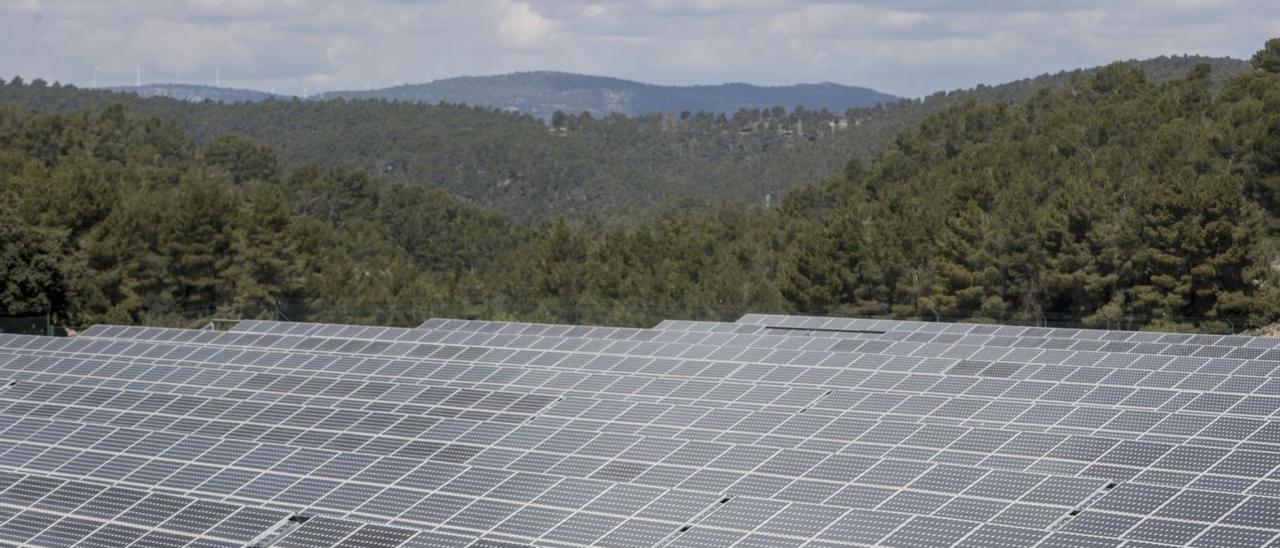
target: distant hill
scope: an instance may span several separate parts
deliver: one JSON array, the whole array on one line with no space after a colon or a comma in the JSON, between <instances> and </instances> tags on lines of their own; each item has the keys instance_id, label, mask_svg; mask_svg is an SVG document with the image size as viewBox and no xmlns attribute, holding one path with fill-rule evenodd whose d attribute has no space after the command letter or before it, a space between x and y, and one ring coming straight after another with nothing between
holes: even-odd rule
<instances>
[{"instance_id":1,"label":"distant hill","mask_svg":"<svg viewBox=\"0 0 1280 548\"><path fill-rule=\"evenodd\" d=\"M843 112L850 108L866 107L899 98L867 88L827 83L770 87L739 83L699 86L660 86L613 78L557 72L539 71L480 77L462 77L367 91L338 91L321 94L320 98L377 99L424 103L457 103L516 111L547 120L557 111L573 114L587 112L597 117L615 113L637 116L654 113L700 112L731 114L743 109L763 109L777 106Z\"/></svg>"},{"instance_id":2,"label":"distant hill","mask_svg":"<svg viewBox=\"0 0 1280 548\"><path fill-rule=\"evenodd\" d=\"M528 115L487 107L374 100L273 100L231 103L148 98L16 78L0 86L0 276L0 312L43 310L58 323L205 324L208 317L287 317L293 320L404 323L427 316L497 317L520 321L652 325L658 316L724 320L751 311L1190 331L1231 332L1280 322L1280 280L1267 271L1280 250L1280 172L1273 129L1280 126L1280 56L1273 41L1248 70L1239 61L1175 57L1058 74L839 112L756 108L725 114L558 116L553 128ZM879 150L870 163L847 160ZM507 214L492 215L466 201Z\"/></svg>"},{"instance_id":3,"label":"distant hill","mask_svg":"<svg viewBox=\"0 0 1280 548\"><path fill-rule=\"evenodd\" d=\"M256 102L265 100L269 98L284 98L285 96L253 90L229 88L199 85L167 83L165 84L151 84L140 86L131 86L113 87L107 89L119 93L134 94L143 98L162 97L191 102L202 102L208 100L225 103L248 102Z\"/></svg>"},{"instance_id":4,"label":"distant hill","mask_svg":"<svg viewBox=\"0 0 1280 548\"><path fill-rule=\"evenodd\" d=\"M47 112L100 110L119 103L139 112L175 121L200 143L230 133L272 144L286 168L315 164L326 167L363 169L389 180L408 181L442 189L515 218L534 220L560 216L627 223L681 210L699 210L718 202L775 205L783 193L840 173L851 158L869 159L886 149L901 132L917 127L929 116L970 103L1019 103L1045 90L1065 87L1099 69L1082 69L1038 76L1005 84L937 93L921 99L905 99L836 112L806 111L779 113L767 108L743 110L731 116L697 113L687 117L657 115L610 118L570 116L560 128L552 129L534 117L489 107L427 104L406 101L270 99L256 102L189 102L159 97L149 98L35 82L0 86L0 104L12 103ZM1210 63L1217 82L1248 69L1248 63L1236 59L1177 56L1125 62L1146 71L1148 80L1163 81L1180 77L1198 63Z\"/></svg>"}]
</instances>

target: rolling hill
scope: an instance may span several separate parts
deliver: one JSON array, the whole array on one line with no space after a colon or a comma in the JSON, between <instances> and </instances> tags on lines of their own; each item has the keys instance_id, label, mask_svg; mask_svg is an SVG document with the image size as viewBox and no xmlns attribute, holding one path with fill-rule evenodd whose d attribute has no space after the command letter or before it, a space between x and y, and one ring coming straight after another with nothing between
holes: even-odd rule
<instances>
[{"instance_id":1,"label":"rolling hill","mask_svg":"<svg viewBox=\"0 0 1280 548\"><path fill-rule=\"evenodd\" d=\"M741 110L732 116L714 114L589 117L572 115L560 128L549 128L535 117L494 108L375 100L271 100L237 103L189 102L160 97L150 98L34 82L0 86L0 104L11 103L46 112L99 110L118 103L138 112L174 121L201 143L229 133L271 144L285 167L313 164L326 167L363 169L392 181L405 181L445 190L474 203L522 220L538 220L561 216L623 225L721 202L775 206L783 192L839 174L850 158L869 159L890 145L901 132L918 126L924 118L967 103L1017 103L1091 74L1098 69L1082 69L1038 76L1005 84L939 93L920 99L907 99L836 113L820 111ZM1217 82L1247 70L1248 63L1234 59L1179 56L1124 62L1144 70L1149 81L1165 81L1184 74L1197 64L1208 63Z\"/></svg>"},{"instance_id":2,"label":"rolling hill","mask_svg":"<svg viewBox=\"0 0 1280 548\"><path fill-rule=\"evenodd\" d=\"M59 321L186 323L227 314L389 321L453 314L649 326L659 317L724 318L755 310L1128 327L1227 332L1273 324L1280 315L1280 282L1274 272L1280 201L1280 170L1268 129L1280 125L1280 50L1277 38L1245 70L1239 61L1169 58L1063 73L846 112L743 110L732 115L562 116L553 128L530 116L485 107L362 100L196 103L82 90L36 80L0 85L0 136L0 278L16 282L0 298L0 309L25 313L42 308ZM763 203L789 189L778 208L741 206ZM867 163L844 162L879 151ZM454 197L503 212L497 215Z\"/></svg>"},{"instance_id":3,"label":"rolling hill","mask_svg":"<svg viewBox=\"0 0 1280 548\"><path fill-rule=\"evenodd\" d=\"M637 116L654 113L702 112L731 114L742 109L770 108L777 106L843 112L850 108L866 107L899 98L867 88L827 83L769 87L739 83L699 86L661 86L613 78L557 72L541 71L492 76L450 78L422 84L407 85L367 91L339 91L322 94L321 98L377 99L434 104L442 102L484 106L516 111L549 120L556 110L574 114L585 112L597 117L615 113Z\"/></svg>"},{"instance_id":4,"label":"rolling hill","mask_svg":"<svg viewBox=\"0 0 1280 548\"><path fill-rule=\"evenodd\" d=\"M133 94L143 98L162 97L191 102L202 102L206 100L225 103L244 102L255 102L265 100L269 98L284 98L285 96L254 90L187 84L166 83L162 84L149 84L141 86L128 86L107 88L112 91L120 93Z\"/></svg>"}]
</instances>

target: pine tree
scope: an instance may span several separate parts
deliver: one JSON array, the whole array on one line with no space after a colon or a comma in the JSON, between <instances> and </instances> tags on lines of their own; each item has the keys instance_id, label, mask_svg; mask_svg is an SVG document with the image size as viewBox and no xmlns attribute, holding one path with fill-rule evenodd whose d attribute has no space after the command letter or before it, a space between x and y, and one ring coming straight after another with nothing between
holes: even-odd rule
<instances>
[{"instance_id":1,"label":"pine tree","mask_svg":"<svg viewBox=\"0 0 1280 548\"><path fill-rule=\"evenodd\" d=\"M253 317L277 308L285 302L299 298L305 282L303 268L295 240L296 228L285 205L282 192L277 188L257 185L251 192L249 203L243 207L232 230L233 238L231 248L232 258L225 271L226 279L233 285L231 306L238 315Z\"/></svg>"},{"instance_id":2,"label":"pine tree","mask_svg":"<svg viewBox=\"0 0 1280 548\"><path fill-rule=\"evenodd\" d=\"M1118 294L1121 267L1128 258L1123 237L1123 220L1130 215L1123 204L1118 203L1119 197L1109 192L1102 184L1074 177L1068 179L1037 212L1035 232L1045 253L1040 279L1045 291L1045 309L1068 319L1079 319L1091 325L1105 325L1107 312L1102 310ZM1103 316L1089 318L1101 310Z\"/></svg>"},{"instance_id":3,"label":"pine tree","mask_svg":"<svg viewBox=\"0 0 1280 548\"><path fill-rule=\"evenodd\" d=\"M1259 260L1258 235L1261 230L1261 211L1244 197L1243 182L1237 177L1220 174L1197 175L1189 166L1157 184L1147 184L1137 204L1137 230L1141 244L1133 256L1135 278L1130 292L1133 310L1150 317L1188 318L1192 321L1242 318L1253 312L1254 302L1247 297L1254 292L1264 272L1264 262Z\"/></svg>"},{"instance_id":4,"label":"pine tree","mask_svg":"<svg viewBox=\"0 0 1280 548\"><path fill-rule=\"evenodd\" d=\"M14 315L49 312L59 323L76 321L87 296L88 288L85 284L86 273L78 259L65 243L67 234L65 230L49 229L25 224L11 209L0 207L0 315Z\"/></svg>"},{"instance_id":5,"label":"pine tree","mask_svg":"<svg viewBox=\"0 0 1280 548\"><path fill-rule=\"evenodd\" d=\"M218 137L206 145L202 151L203 157L209 165L227 170L234 185L243 185L252 182L278 182L280 175L280 170L274 150L267 145L237 136L226 135Z\"/></svg>"},{"instance_id":6,"label":"pine tree","mask_svg":"<svg viewBox=\"0 0 1280 548\"><path fill-rule=\"evenodd\" d=\"M824 227L816 227L800 235L788 249L779 273L779 285L782 293L801 313L817 315L828 314L844 305L854 304L855 300L854 292L862 286L861 274L862 262L866 253L866 232L862 218L852 207L830 215Z\"/></svg>"},{"instance_id":7,"label":"pine tree","mask_svg":"<svg viewBox=\"0 0 1280 548\"><path fill-rule=\"evenodd\" d=\"M937 235L933 258L928 263L932 281L929 294L923 301L926 307L942 317L989 321L1003 319L1011 305L1004 297L1003 278L997 256L998 245L996 229L991 213L993 206L992 181L965 180L955 186L943 225Z\"/></svg>"},{"instance_id":8,"label":"pine tree","mask_svg":"<svg viewBox=\"0 0 1280 548\"><path fill-rule=\"evenodd\" d=\"M1264 48L1256 53L1251 59L1252 66L1256 69L1274 74L1280 74L1280 38L1274 38L1268 40L1265 44Z\"/></svg>"}]
</instances>

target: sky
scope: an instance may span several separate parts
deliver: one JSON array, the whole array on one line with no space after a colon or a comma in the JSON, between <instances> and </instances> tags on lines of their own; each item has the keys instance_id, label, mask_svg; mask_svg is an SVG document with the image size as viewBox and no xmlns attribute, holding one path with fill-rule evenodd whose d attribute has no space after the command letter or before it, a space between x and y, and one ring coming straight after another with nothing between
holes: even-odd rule
<instances>
[{"instance_id":1,"label":"sky","mask_svg":"<svg viewBox=\"0 0 1280 548\"><path fill-rule=\"evenodd\" d=\"M1280 3L1273 0L977 0L959 1L925 0L231 0L0 0L0 79L18 75L84 86L174 82L242 87L291 94L384 87L465 75L483 75L532 70L559 70L673 85L745 82L764 85L827 82L864 86L904 96L1004 82L1043 73L1168 54L1196 54L1248 58L1270 37L1280 37Z\"/></svg>"}]
</instances>

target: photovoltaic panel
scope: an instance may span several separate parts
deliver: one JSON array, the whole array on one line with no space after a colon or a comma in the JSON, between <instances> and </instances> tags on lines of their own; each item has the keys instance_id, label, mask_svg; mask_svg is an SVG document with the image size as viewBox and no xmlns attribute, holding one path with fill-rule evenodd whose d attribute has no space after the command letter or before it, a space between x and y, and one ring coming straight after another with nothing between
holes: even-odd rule
<instances>
[{"instance_id":1,"label":"photovoltaic panel","mask_svg":"<svg viewBox=\"0 0 1280 548\"><path fill-rule=\"evenodd\" d=\"M1271 339L749 315L737 323L666 322L650 330L432 319L415 329L246 321L225 332L96 325L76 339L0 336L0 470L72 486L56 497L28 500L45 484L26 482L1 504L22 542L58 546L54 540L109 534L124 539L148 526L146 543L254 542L284 546L797 546L1266 545L1280 533L1271 518L1280 496L1276 342ZM119 502L66 515L77 496L105 486L120 490Z\"/></svg>"}]
</instances>

